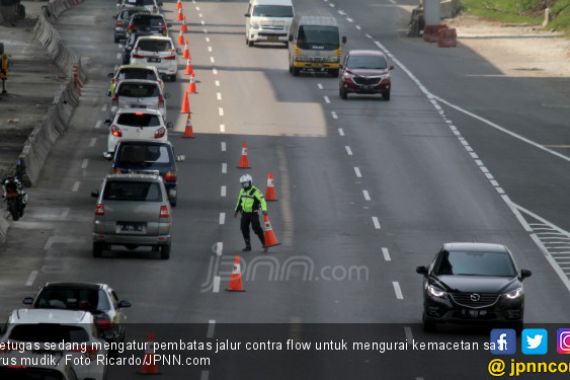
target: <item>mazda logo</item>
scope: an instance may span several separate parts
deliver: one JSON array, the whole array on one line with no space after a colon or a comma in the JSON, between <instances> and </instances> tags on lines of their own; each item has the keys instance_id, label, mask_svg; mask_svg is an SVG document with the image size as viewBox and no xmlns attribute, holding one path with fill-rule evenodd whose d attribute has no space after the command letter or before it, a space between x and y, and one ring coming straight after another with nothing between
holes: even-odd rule
<instances>
[{"instance_id":1,"label":"mazda logo","mask_svg":"<svg viewBox=\"0 0 570 380\"><path fill-rule=\"evenodd\" d=\"M480 295L476 293L472 293L470 296L470 300L474 302L478 302L479 301L481 297Z\"/></svg>"}]
</instances>

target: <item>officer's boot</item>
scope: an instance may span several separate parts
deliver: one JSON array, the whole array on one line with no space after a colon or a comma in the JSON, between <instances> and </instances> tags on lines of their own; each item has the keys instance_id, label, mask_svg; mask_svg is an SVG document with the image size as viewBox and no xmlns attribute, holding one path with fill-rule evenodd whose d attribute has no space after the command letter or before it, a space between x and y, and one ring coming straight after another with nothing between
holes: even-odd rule
<instances>
[{"instance_id":1,"label":"officer's boot","mask_svg":"<svg viewBox=\"0 0 570 380\"><path fill-rule=\"evenodd\" d=\"M242 252L247 252L252 250L251 245L250 239L245 239L245 243L246 245L244 249L242 249Z\"/></svg>"}]
</instances>

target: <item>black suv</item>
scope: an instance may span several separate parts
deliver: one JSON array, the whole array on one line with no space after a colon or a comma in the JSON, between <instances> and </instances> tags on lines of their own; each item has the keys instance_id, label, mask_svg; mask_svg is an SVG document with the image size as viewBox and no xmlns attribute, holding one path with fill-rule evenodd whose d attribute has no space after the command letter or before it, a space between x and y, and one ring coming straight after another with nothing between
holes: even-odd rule
<instances>
[{"instance_id":1,"label":"black suv","mask_svg":"<svg viewBox=\"0 0 570 380\"><path fill-rule=\"evenodd\" d=\"M127 29L127 33L145 32L150 33L167 36L168 32L168 25L166 21L162 15L145 13L136 13L131 16Z\"/></svg>"},{"instance_id":2,"label":"black suv","mask_svg":"<svg viewBox=\"0 0 570 380\"><path fill-rule=\"evenodd\" d=\"M518 329L522 327L524 316L524 293L522 280L532 274L527 270L518 270L508 249L504 245L481 243L446 243L441 249L429 268L424 266L417 267L416 272L423 275L424 302L423 323L425 331L434 331L438 322L484 322L507 323Z\"/></svg>"}]
</instances>

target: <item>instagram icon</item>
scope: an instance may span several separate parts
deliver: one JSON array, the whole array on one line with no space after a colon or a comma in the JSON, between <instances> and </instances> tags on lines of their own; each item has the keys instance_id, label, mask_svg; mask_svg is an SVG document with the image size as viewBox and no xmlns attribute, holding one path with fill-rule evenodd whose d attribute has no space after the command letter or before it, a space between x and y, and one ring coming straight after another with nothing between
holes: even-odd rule
<instances>
[{"instance_id":1,"label":"instagram icon","mask_svg":"<svg viewBox=\"0 0 570 380\"><path fill-rule=\"evenodd\" d=\"M566 328L559 328L557 331L557 352L560 354L570 354L570 329Z\"/></svg>"}]
</instances>

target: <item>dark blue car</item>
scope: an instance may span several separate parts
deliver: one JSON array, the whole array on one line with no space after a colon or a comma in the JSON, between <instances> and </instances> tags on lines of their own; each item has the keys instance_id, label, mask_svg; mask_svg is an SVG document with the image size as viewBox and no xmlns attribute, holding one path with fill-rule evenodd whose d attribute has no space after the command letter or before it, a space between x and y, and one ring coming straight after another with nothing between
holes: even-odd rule
<instances>
[{"instance_id":1,"label":"dark blue car","mask_svg":"<svg viewBox=\"0 0 570 380\"><path fill-rule=\"evenodd\" d=\"M177 197L177 175L176 160L180 161L184 160L184 156L175 156L171 142L159 142L135 140L124 140L119 143L116 149L112 164L112 173L131 173L135 172L142 173L146 172L149 173L158 172L163 179L169 198L170 203L172 207L176 207Z\"/></svg>"}]
</instances>

